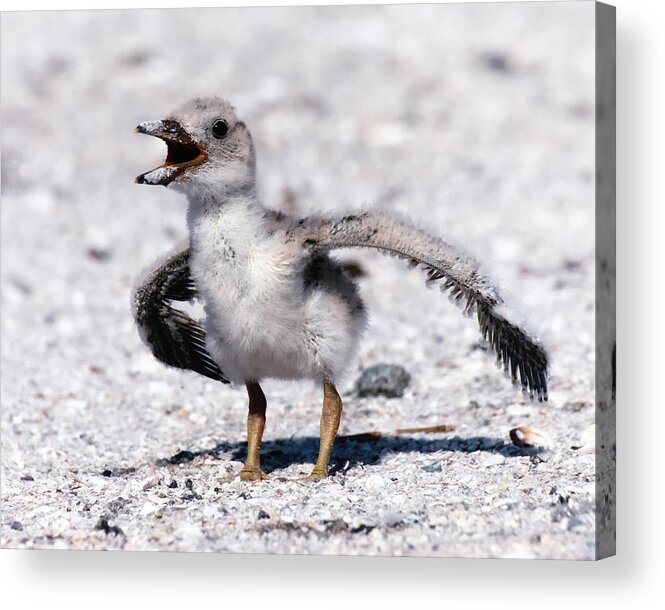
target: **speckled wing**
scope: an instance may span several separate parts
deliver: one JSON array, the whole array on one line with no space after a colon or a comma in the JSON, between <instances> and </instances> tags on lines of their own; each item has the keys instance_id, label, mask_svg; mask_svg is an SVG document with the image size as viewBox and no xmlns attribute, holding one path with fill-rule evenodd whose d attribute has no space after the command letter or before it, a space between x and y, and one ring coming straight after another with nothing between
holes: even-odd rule
<instances>
[{"instance_id":1,"label":"speckled wing","mask_svg":"<svg viewBox=\"0 0 665 610\"><path fill-rule=\"evenodd\" d=\"M514 383L520 382L523 390L542 401L547 399L547 379L548 357L542 345L513 320L496 288L482 272L478 263L458 248L409 224L380 213L365 213L333 219L308 219L293 223L287 231L287 240L300 242L312 251L354 247L374 248L407 260L413 266L426 270L428 283L439 282L441 290L463 305L464 312L470 315L475 312L483 339L488 342L497 359Z\"/></svg>"},{"instance_id":2,"label":"speckled wing","mask_svg":"<svg viewBox=\"0 0 665 610\"><path fill-rule=\"evenodd\" d=\"M132 301L135 320L142 338L157 359L169 366L194 371L211 379L225 383L229 383L220 369L212 359L205 346L205 331L196 321L171 305L171 301L190 301L196 297L196 289L190 274L189 265L190 249L187 247L158 263L135 288Z\"/></svg>"}]
</instances>

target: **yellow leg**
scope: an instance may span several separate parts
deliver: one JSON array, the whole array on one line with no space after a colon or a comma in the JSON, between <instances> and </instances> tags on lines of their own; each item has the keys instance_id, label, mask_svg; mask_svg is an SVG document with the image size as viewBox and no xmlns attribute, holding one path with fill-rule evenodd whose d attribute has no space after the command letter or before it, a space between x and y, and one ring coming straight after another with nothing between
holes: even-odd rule
<instances>
[{"instance_id":1,"label":"yellow leg","mask_svg":"<svg viewBox=\"0 0 665 610\"><path fill-rule=\"evenodd\" d=\"M265 396L258 383L249 381L246 385L249 398L249 406L247 422L248 446L246 463L240 473L240 479L247 481L259 481L267 478L266 474L261 470L260 463L260 447L265 426L266 401Z\"/></svg>"},{"instance_id":2,"label":"yellow leg","mask_svg":"<svg viewBox=\"0 0 665 610\"><path fill-rule=\"evenodd\" d=\"M310 475L306 478L313 480L320 480L328 477L328 467L335 437L339 427L342 411L342 401L333 384L326 381L323 386L324 392L323 406L320 427L320 445L319 452L316 464Z\"/></svg>"}]
</instances>

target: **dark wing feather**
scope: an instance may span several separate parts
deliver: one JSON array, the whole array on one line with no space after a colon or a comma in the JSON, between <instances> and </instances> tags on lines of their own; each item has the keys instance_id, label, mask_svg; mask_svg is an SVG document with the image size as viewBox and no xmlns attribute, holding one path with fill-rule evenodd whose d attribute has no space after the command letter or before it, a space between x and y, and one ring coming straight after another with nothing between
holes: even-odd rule
<instances>
[{"instance_id":1,"label":"dark wing feather","mask_svg":"<svg viewBox=\"0 0 665 610\"><path fill-rule=\"evenodd\" d=\"M133 296L134 316L141 335L157 359L170 366L194 371L211 379L225 383L229 383L222 372L206 350L204 329L193 319L171 306L171 301L188 301L196 297L196 291L189 269L189 261L190 249L186 248L169 257L165 262L160 262L136 288Z\"/></svg>"},{"instance_id":2,"label":"dark wing feather","mask_svg":"<svg viewBox=\"0 0 665 610\"><path fill-rule=\"evenodd\" d=\"M541 400L547 400L547 380L548 356L541 344L518 325L510 321L498 291L482 273L477 262L450 244L408 224L378 213L366 213L335 219L300 220L287 230L287 240L298 241L313 250L355 247L375 248L408 260L411 265L425 269L428 282L439 282L442 291L448 291L453 299L461 303L466 314L476 313L481 333L515 384L520 381L522 389Z\"/></svg>"}]
</instances>

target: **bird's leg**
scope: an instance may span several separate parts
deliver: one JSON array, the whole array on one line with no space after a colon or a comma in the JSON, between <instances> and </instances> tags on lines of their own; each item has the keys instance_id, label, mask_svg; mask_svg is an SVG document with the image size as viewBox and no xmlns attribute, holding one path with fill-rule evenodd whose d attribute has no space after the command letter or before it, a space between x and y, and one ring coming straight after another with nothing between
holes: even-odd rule
<instances>
[{"instance_id":1,"label":"bird's leg","mask_svg":"<svg viewBox=\"0 0 665 610\"><path fill-rule=\"evenodd\" d=\"M325 381L323 386L324 392L323 406L320 427L320 446L317 461L314 468L311 473L307 478L311 480L320 480L328 477L328 467L335 437L339 427L342 410L342 401L335 387L332 383Z\"/></svg>"},{"instance_id":2,"label":"bird's leg","mask_svg":"<svg viewBox=\"0 0 665 610\"><path fill-rule=\"evenodd\" d=\"M246 385L249 398L249 406L247 422L248 445L246 462L240 473L240 479L247 481L259 481L267 478L266 474L261 470L260 463L260 447L265 425L266 399L264 394L261 388L257 382L247 382Z\"/></svg>"}]
</instances>

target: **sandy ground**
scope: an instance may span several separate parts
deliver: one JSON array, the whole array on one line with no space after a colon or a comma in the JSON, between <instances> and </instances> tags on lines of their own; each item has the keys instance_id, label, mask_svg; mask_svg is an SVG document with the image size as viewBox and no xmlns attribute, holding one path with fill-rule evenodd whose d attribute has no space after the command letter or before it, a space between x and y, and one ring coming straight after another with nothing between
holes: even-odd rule
<instances>
[{"instance_id":1,"label":"sandy ground","mask_svg":"<svg viewBox=\"0 0 665 610\"><path fill-rule=\"evenodd\" d=\"M563 558L594 557L594 308L593 3L492 5L4 14L2 27L2 547ZM372 206L396 210L463 245L492 269L504 292L548 346L552 357L550 402L531 404L515 391L480 346L476 324L400 262L371 253L343 253L367 271L360 281L372 324L342 389L346 408L340 434L389 433L380 439L340 439L333 455L333 477L316 485L302 482L317 453L321 391L308 383L266 382L269 409L263 456L271 479L254 485L237 480L245 449L245 392L160 366L139 341L127 304L135 275L185 235L185 203L175 192L133 184L133 177L161 162L163 144L131 133L138 121L160 118L191 96L217 93L232 100L253 131L258 151L261 192L270 206L294 213ZM402 398L357 397L353 386L362 369L381 362L404 365L413 379ZM510 444L508 430L531 425L551 438L549 451L521 450ZM454 432L393 436L396 427L454 425Z\"/></svg>"}]
</instances>

